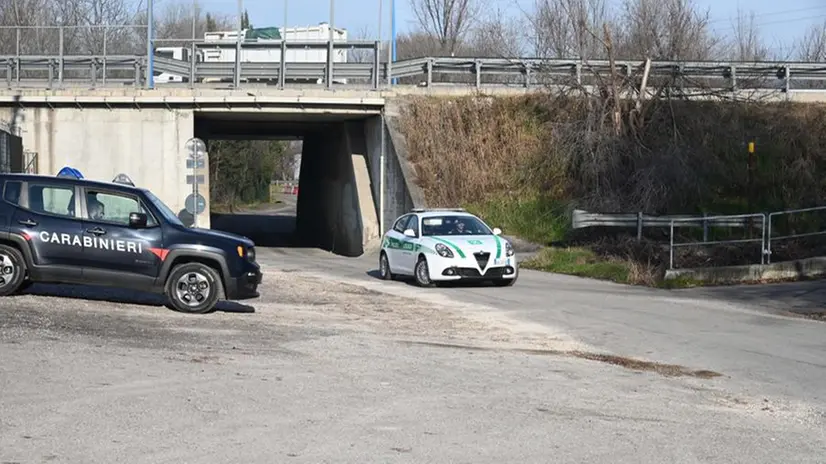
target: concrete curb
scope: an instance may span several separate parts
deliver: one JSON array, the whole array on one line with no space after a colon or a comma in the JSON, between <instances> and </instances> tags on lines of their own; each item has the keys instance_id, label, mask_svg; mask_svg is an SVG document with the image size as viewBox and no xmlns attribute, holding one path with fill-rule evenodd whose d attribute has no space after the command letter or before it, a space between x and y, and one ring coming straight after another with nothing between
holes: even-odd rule
<instances>
[{"instance_id":1,"label":"concrete curb","mask_svg":"<svg viewBox=\"0 0 826 464\"><path fill-rule=\"evenodd\" d=\"M665 281L683 278L709 283L740 283L765 280L785 280L826 276L826 257L815 257L806 259L759 265L730 266L713 268L699 268L666 270Z\"/></svg>"}]
</instances>

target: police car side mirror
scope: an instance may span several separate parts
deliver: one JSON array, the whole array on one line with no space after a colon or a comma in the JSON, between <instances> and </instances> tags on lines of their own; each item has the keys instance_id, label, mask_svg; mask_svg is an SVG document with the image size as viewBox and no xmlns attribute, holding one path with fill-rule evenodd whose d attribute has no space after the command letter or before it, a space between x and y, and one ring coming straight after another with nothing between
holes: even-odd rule
<instances>
[{"instance_id":1,"label":"police car side mirror","mask_svg":"<svg viewBox=\"0 0 826 464\"><path fill-rule=\"evenodd\" d=\"M415 238L416 236L416 234L413 229L407 229L404 231L404 235L408 237Z\"/></svg>"},{"instance_id":2,"label":"police car side mirror","mask_svg":"<svg viewBox=\"0 0 826 464\"><path fill-rule=\"evenodd\" d=\"M148 220L147 215L143 213L138 213L134 212L129 214L129 226L132 228L145 228L147 224Z\"/></svg>"},{"instance_id":3,"label":"police car side mirror","mask_svg":"<svg viewBox=\"0 0 826 464\"><path fill-rule=\"evenodd\" d=\"M493 229L493 234L497 236L502 234L502 230L499 228L497 227Z\"/></svg>"}]
</instances>

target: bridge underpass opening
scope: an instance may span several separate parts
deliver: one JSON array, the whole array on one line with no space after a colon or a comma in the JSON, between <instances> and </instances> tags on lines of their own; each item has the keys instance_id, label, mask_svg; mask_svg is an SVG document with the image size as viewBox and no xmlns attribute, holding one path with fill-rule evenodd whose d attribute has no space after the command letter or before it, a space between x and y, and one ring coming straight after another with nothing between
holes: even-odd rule
<instances>
[{"instance_id":1,"label":"bridge underpass opening","mask_svg":"<svg viewBox=\"0 0 826 464\"><path fill-rule=\"evenodd\" d=\"M225 150L233 145L221 141L279 141L288 146L300 141L300 165L298 169L298 194L280 192L277 196L282 202L234 211L212 211L210 217L210 228L245 235L261 246L321 248L343 256L359 256L379 239L380 145L381 118L374 114L311 114L217 111L196 111L195 116L195 136L205 140L210 154L210 197L215 191L212 185L220 183L222 175L233 175L232 182L256 182L255 161L246 166L248 175L237 176L240 163L253 157L239 152L233 161ZM220 147L221 156L213 159L213 149ZM211 198L210 205L217 204Z\"/></svg>"}]
</instances>

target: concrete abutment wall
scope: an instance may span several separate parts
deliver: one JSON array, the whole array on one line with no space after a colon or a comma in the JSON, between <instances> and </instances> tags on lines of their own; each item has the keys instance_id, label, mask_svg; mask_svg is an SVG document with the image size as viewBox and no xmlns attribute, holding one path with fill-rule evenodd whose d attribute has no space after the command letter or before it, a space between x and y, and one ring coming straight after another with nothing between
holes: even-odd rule
<instances>
[{"instance_id":1,"label":"concrete abutment wall","mask_svg":"<svg viewBox=\"0 0 826 464\"><path fill-rule=\"evenodd\" d=\"M184 149L186 141L193 136L193 110L180 109L80 108L53 108L43 107L1 108L0 119L13 122L19 128L25 150L35 151L37 158L37 174L55 176L63 166L76 167L87 179L110 181L118 174L127 173L137 185L150 189L177 213L184 210L185 200L193 188L186 184L186 176L192 173L187 169ZM209 227L209 210L198 216L199 227ZM208 188L201 188L200 193L209 200Z\"/></svg>"}]
</instances>

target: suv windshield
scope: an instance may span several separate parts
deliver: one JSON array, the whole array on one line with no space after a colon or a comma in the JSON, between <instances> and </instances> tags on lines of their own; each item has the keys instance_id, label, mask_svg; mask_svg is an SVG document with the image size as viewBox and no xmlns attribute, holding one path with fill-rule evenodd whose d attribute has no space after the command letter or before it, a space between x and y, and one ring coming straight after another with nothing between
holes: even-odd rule
<instances>
[{"instance_id":1,"label":"suv windshield","mask_svg":"<svg viewBox=\"0 0 826 464\"><path fill-rule=\"evenodd\" d=\"M455 235L492 235L492 230L480 220L474 216L464 215L444 215L442 216L436 216L424 217L422 220L422 236Z\"/></svg>"},{"instance_id":2,"label":"suv windshield","mask_svg":"<svg viewBox=\"0 0 826 464\"><path fill-rule=\"evenodd\" d=\"M166 220L170 223L184 227L185 226L173 211L164 203L152 193L147 190L143 190L147 198L155 207Z\"/></svg>"}]
</instances>

